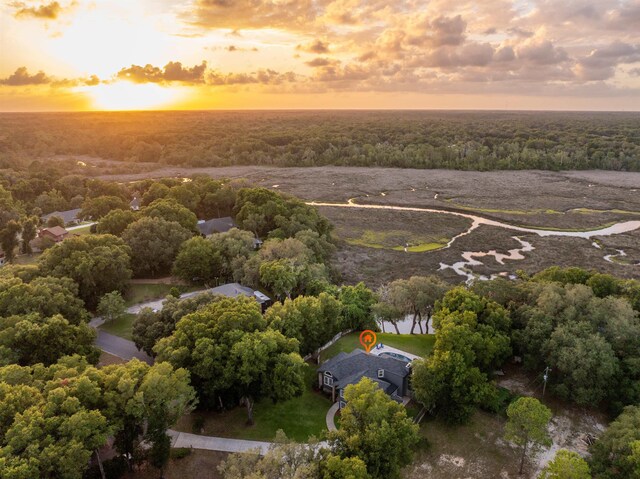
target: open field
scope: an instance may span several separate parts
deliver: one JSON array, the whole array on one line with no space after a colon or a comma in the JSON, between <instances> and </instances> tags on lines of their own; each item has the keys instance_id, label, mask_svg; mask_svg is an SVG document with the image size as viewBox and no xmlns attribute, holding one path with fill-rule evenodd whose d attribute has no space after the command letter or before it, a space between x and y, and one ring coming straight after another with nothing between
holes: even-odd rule
<instances>
[{"instance_id":1,"label":"open field","mask_svg":"<svg viewBox=\"0 0 640 479\"><path fill-rule=\"evenodd\" d=\"M524 227L572 231L596 229L618 222L640 220L640 173L601 171L550 172L546 171L504 171L486 172L343 167L286 168L248 167L199 168L162 167L142 174L103 176L103 178L129 181L147 177L182 176L203 173L214 177L245 178L256 184L292 194L308 201L344 203L351 199L358 204L408 206L461 212ZM463 252L496 252L505 254L521 246L514 236L530 243L534 249L523 254L524 260L506 260L502 265L490 257L479 260L484 264L470 267L471 273L487 275L514 272L519 269L533 273L552 265L588 267L624 277L640 278L640 230L598 238L598 249L590 239L551 236L543 237L534 233L521 233L484 225L457 240L448 248L441 248L445 241L466 230L467 219L445 214L322 207L321 211L336 225L335 234L340 245L334 262L345 283L363 280L373 287L393 279L418 274L439 274L449 281L456 282L468 279L449 269L440 271L441 263L451 265L462 260ZM410 243L409 252L404 252L404 243ZM624 250L626 256L621 256L618 250Z\"/></svg>"}]
</instances>

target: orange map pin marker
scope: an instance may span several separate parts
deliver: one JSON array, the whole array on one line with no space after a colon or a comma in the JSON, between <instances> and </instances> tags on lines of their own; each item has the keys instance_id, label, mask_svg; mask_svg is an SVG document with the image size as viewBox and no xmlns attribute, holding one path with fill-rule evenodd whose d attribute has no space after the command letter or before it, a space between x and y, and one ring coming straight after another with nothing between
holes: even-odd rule
<instances>
[{"instance_id":1,"label":"orange map pin marker","mask_svg":"<svg viewBox=\"0 0 640 479\"><path fill-rule=\"evenodd\" d=\"M365 330L361 332L361 333L359 338L360 342L368 353L376 343L377 339L376 333L370 330Z\"/></svg>"}]
</instances>

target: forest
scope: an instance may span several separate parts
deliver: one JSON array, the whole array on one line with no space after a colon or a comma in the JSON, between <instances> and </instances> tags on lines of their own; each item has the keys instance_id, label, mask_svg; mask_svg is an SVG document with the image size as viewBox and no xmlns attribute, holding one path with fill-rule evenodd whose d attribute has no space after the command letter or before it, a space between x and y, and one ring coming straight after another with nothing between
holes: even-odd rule
<instances>
[{"instance_id":1,"label":"forest","mask_svg":"<svg viewBox=\"0 0 640 479\"><path fill-rule=\"evenodd\" d=\"M598 169L625 171L640 171L640 115L635 113L406 111L222 111L218 112L133 112L0 114L0 168L25 166L34 160L60 155L87 155L116 161L201 167L236 165L308 166L332 165L419 168L442 168L464 170L507 170L530 169L553 170Z\"/></svg>"}]
</instances>

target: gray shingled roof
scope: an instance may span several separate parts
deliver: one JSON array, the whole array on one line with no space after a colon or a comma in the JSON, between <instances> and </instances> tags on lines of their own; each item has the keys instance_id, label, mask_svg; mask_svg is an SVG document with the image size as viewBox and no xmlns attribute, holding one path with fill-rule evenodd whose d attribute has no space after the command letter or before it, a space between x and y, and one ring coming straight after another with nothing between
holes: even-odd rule
<instances>
[{"instance_id":1,"label":"gray shingled roof","mask_svg":"<svg viewBox=\"0 0 640 479\"><path fill-rule=\"evenodd\" d=\"M321 365L317 371L322 372L329 371L332 375L339 387L344 387L342 383L353 376L377 378L377 371L380 369L394 373L402 377L409 375L410 371L406 366L407 363L390 357L382 357L367 353L360 349L356 349L350 353L341 353Z\"/></svg>"},{"instance_id":2,"label":"gray shingled roof","mask_svg":"<svg viewBox=\"0 0 640 479\"><path fill-rule=\"evenodd\" d=\"M82 209L71 209L73 210L61 211L55 211L46 215L43 215L42 218L43 222L47 223L46 222L50 217L55 216L59 217L63 219L65 225L72 222L79 220L78 215Z\"/></svg>"},{"instance_id":3,"label":"gray shingled roof","mask_svg":"<svg viewBox=\"0 0 640 479\"><path fill-rule=\"evenodd\" d=\"M221 295L233 298L242 295L254 298L261 304L270 300L270 298L258 291L254 291L253 289L243 286L238 283L228 283L217 287L211 288L205 291L199 291L185 294L181 296L181 300L187 298L204 293L208 293Z\"/></svg>"},{"instance_id":4,"label":"gray shingled roof","mask_svg":"<svg viewBox=\"0 0 640 479\"><path fill-rule=\"evenodd\" d=\"M231 217L223 217L221 218L216 218L208 220L198 224L197 227L201 234L207 236L211 235L215 233L223 233L228 231L233 228L238 228L234 221Z\"/></svg>"}]
</instances>

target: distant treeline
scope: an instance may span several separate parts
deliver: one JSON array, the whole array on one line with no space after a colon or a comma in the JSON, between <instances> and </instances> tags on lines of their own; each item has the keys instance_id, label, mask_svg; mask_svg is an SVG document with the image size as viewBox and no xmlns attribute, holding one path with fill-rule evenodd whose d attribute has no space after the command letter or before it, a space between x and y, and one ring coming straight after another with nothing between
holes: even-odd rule
<instances>
[{"instance_id":1,"label":"distant treeline","mask_svg":"<svg viewBox=\"0 0 640 479\"><path fill-rule=\"evenodd\" d=\"M248 112L161 112L0 114L0 168L15 167L36 159L57 154L90 155L114 160L192 166L257 165L290 166L310 166L333 165L460 169L466 170L521 169L566 170L571 169L603 169L640 172L640 113L479 112L371 111L252 111Z\"/></svg>"}]
</instances>

